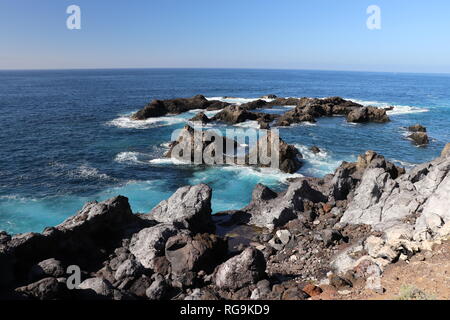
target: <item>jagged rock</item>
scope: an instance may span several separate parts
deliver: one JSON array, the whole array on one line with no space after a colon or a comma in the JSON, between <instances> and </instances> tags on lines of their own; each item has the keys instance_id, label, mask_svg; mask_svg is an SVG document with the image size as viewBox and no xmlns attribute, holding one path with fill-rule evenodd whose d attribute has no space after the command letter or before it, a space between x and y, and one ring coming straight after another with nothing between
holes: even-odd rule
<instances>
[{"instance_id":1,"label":"jagged rock","mask_svg":"<svg viewBox=\"0 0 450 320\"><path fill-rule=\"evenodd\" d=\"M195 122L201 122L199 123L205 124L209 123L211 120L203 113L205 112L200 112L195 116L188 121Z\"/></svg>"},{"instance_id":2,"label":"jagged rock","mask_svg":"<svg viewBox=\"0 0 450 320\"><path fill-rule=\"evenodd\" d=\"M144 229L132 236L129 249L144 268L153 269L156 267L157 257L161 257L165 255L165 246L168 239L177 234L178 230L173 225L167 224L161 224L156 226Z\"/></svg>"},{"instance_id":3,"label":"jagged rock","mask_svg":"<svg viewBox=\"0 0 450 320\"><path fill-rule=\"evenodd\" d=\"M178 189L170 198L159 203L148 215L148 217L161 223L168 223L191 230L193 232L211 232L214 228L211 216L211 203L212 189L207 185L201 184L194 186L186 186Z\"/></svg>"},{"instance_id":4,"label":"jagged rock","mask_svg":"<svg viewBox=\"0 0 450 320\"><path fill-rule=\"evenodd\" d=\"M291 186L288 190L285 195L281 195L276 198L265 200L260 197L261 193L261 186L257 186L253 194L251 203L246 207L241 210L250 214L250 219L249 224L270 229L271 230L286 223L291 220L295 219L300 211L303 209L303 203L300 197L298 188ZM265 191L265 193L269 194L273 191Z\"/></svg>"},{"instance_id":5,"label":"jagged rock","mask_svg":"<svg viewBox=\"0 0 450 320\"><path fill-rule=\"evenodd\" d=\"M153 282L150 287L146 290L146 295L148 299L153 300L161 300L167 293L170 287L169 286L167 282L163 276L157 273Z\"/></svg>"},{"instance_id":6,"label":"jagged rock","mask_svg":"<svg viewBox=\"0 0 450 320\"><path fill-rule=\"evenodd\" d=\"M413 132L427 132L427 131L426 127L423 126L419 124L415 124L417 125L410 126L406 129L408 129L408 131Z\"/></svg>"},{"instance_id":7,"label":"jagged rock","mask_svg":"<svg viewBox=\"0 0 450 320\"><path fill-rule=\"evenodd\" d=\"M265 276L266 263L263 254L259 251L250 247L245 250L239 255L228 260L219 266L215 272L214 281L215 284L218 288L228 290L236 290L252 284L255 284Z\"/></svg>"},{"instance_id":8,"label":"jagged rock","mask_svg":"<svg viewBox=\"0 0 450 320\"><path fill-rule=\"evenodd\" d=\"M142 270L142 266L139 262L134 259L128 259L123 262L123 263L119 265L116 271L114 276L115 280L119 281L124 279L128 277L133 277L133 278L137 277Z\"/></svg>"},{"instance_id":9,"label":"jagged rock","mask_svg":"<svg viewBox=\"0 0 450 320\"><path fill-rule=\"evenodd\" d=\"M303 163L299 160L303 157L297 148L284 142L278 135L271 131L268 131L266 136L262 137L257 143L255 147L251 149L246 157L246 163L252 163L247 159L259 159L258 166L263 167L275 167L284 172L289 173L296 173L301 167ZM263 163L261 158L263 154L269 161ZM277 153L273 155L272 150Z\"/></svg>"},{"instance_id":10,"label":"jagged rock","mask_svg":"<svg viewBox=\"0 0 450 320\"><path fill-rule=\"evenodd\" d=\"M223 259L227 254L227 242L214 235L204 234L199 234L193 237L185 233L181 233L172 237L167 241L165 253L167 260L171 263L172 274L180 275L189 272L198 272L202 270L211 273L217 265L223 261Z\"/></svg>"},{"instance_id":11,"label":"jagged rock","mask_svg":"<svg viewBox=\"0 0 450 320\"><path fill-rule=\"evenodd\" d=\"M165 157L188 163L215 165L219 165L227 163L234 164L236 161L234 155L239 144L234 140L225 138L219 130L208 130L204 131L200 130L196 130L187 124L179 133L177 139L171 142L169 151L166 152Z\"/></svg>"},{"instance_id":12,"label":"jagged rock","mask_svg":"<svg viewBox=\"0 0 450 320\"><path fill-rule=\"evenodd\" d=\"M158 117L163 116L167 114L177 114L197 109L208 109L212 110L221 109L229 105L229 103L218 101L209 101L203 95L198 95L191 98L183 98L167 100L155 100L134 114L130 117L135 120L143 120L154 117Z\"/></svg>"},{"instance_id":13,"label":"jagged rock","mask_svg":"<svg viewBox=\"0 0 450 320\"><path fill-rule=\"evenodd\" d=\"M64 283L60 283L57 279L52 277L48 277L35 282L23 287L18 288L15 290L17 293L25 295L27 297L40 300L49 300L60 299L64 298L67 293L67 289Z\"/></svg>"},{"instance_id":14,"label":"jagged rock","mask_svg":"<svg viewBox=\"0 0 450 320\"><path fill-rule=\"evenodd\" d=\"M53 258L49 258L51 259L44 260L35 265L31 268L30 275L30 279L33 281L42 280L40 279L51 277L58 278L63 276L66 274L65 269L61 261L59 261Z\"/></svg>"},{"instance_id":15,"label":"jagged rock","mask_svg":"<svg viewBox=\"0 0 450 320\"><path fill-rule=\"evenodd\" d=\"M375 229L383 231L392 226L395 222L400 223L402 219L415 215L419 216L416 223L415 239L425 237L431 231L436 232L447 216L446 209L449 204L447 198L450 178L447 177L450 170L450 160L446 157L441 157L428 163L415 167L409 172L395 179L384 169L379 167L366 169L359 185L356 190L353 199L349 204L341 220L342 223L373 225Z\"/></svg>"},{"instance_id":16,"label":"jagged rock","mask_svg":"<svg viewBox=\"0 0 450 320\"><path fill-rule=\"evenodd\" d=\"M100 203L92 202L87 204L74 216L69 218L61 224L55 227L46 229L42 234L34 233L20 234L12 237L5 250L12 259L16 277L23 280L28 278L31 267L44 259L55 258L69 265L75 264L81 267L98 264L106 258L106 250L112 250L121 240L130 225L138 223L137 218L131 211L127 198L119 196Z\"/></svg>"},{"instance_id":17,"label":"jagged rock","mask_svg":"<svg viewBox=\"0 0 450 320\"><path fill-rule=\"evenodd\" d=\"M429 143L429 139L427 133L425 132L415 132L408 136L416 145L422 146L420 145L425 145Z\"/></svg>"}]
</instances>

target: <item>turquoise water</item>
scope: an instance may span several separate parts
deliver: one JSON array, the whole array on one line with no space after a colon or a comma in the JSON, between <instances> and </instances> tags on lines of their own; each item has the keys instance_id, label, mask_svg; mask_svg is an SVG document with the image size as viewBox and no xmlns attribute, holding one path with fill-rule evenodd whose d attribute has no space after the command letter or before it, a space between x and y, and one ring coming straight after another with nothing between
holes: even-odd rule
<instances>
[{"instance_id":1,"label":"turquoise water","mask_svg":"<svg viewBox=\"0 0 450 320\"><path fill-rule=\"evenodd\" d=\"M296 175L322 176L333 171L343 160L354 161L358 154L372 149L407 167L435 158L450 139L449 123L450 117L450 75L268 70L144 70L27 71L0 71L0 158L0 229L13 233L32 231L42 231L44 227L58 224L81 208L86 201L101 200L120 194L129 197L134 212L147 212L159 202L169 196L179 187L187 184L208 183L213 189L213 211L217 211L241 208L249 202L254 184L261 182L279 190L284 188L286 179L292 176L266 169L262 170L240 167L212 167L177 165L161 159L174 129L183 127L194 112L171 117L164 117L143 122L132 122L127 116L155 98L162 99L202 94L209 98L227 96L237 97L236 102L243 102L268 94L275 94L281 97L314 97L341 96L361 103L381 106L396 105L390 115L392 122L385 124L353 125L338 117L320 119L315 125L304 124L280 129L281 135L288 143L295 144L305 157L305 165ZM432 141L425 149L416 147L406 139L403 127L417 122L427 126ZM324 151L317 155L310 154L308 147L318 145ZM277 108L269 112L282 112L288 108Z\"/></svg>"}]
</instances>

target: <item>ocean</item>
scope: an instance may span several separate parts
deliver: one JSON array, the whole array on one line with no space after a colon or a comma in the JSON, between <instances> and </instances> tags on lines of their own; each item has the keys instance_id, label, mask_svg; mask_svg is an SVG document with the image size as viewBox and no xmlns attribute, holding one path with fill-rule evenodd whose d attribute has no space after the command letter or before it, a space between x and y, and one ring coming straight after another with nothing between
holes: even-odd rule
<instances>
[{"instance_id":1,"label":"ocean","mask_svg":"<svg viewBox=\"0 0 450 320\"><path fill-rule=\"evenodd\" d=\"M101 201L120 194L128 197L134 213L146 213L162 200L168 198L178 187L190 184L207 183L213 188L213 212L242 208L250 201L252 189L258 182L282 191L288 178L302 175L319 177L332 172L344 161L354 161L360 153L372 149L405 168L436 158L450 138L450 75L287 70L173 69L124 69L117 70L0 71L0 229L10 233L41 232L45 227L56 225L77 212L88 201ZM194 96L198 94L217 99L225 96L234 97L231 101L244 102L269 94L274 94L280 97L318 97L339 96L367 105L396 107L388 113L392 121L386 124L348 124L343 117L320 118L316 124L302 124L280 129L281 136L287 142L296 146L304 154L305 164L296 174L290 175L267 169L260 170L246 167L210 167L176 164L162 158L173 131L184 126L195 112L152 119L142 122L132 121L127 117L152 100ZM416 147L407 138L404 127L418 123L427 127L431 141L427 147ZM308 150L314 144L323 150L315 155ZM281 107L270 112L283 112L288 109ZM255 124L250 122L243 125L251 127Z\"/></svg>"}]
</instances>

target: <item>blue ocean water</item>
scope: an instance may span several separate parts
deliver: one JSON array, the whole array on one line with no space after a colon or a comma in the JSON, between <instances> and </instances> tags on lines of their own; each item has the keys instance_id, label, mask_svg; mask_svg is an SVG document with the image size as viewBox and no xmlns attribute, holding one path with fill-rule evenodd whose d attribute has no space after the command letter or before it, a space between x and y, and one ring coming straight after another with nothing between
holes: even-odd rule
<instances>
[{"instance_id":1,"label":"blue ocean water","mask_svg":"<svg viewBox=\"0 0 450 320\"><path fill-rule=\"evenodd\" d=\"M238 102L272 93L282 97L316 97L341 96L361 103L381 106L396 105L390 115L392 122L384 124L350 125L341 117L321 118L316 125L300 125L281 129L281 135L289 143L295 144L305 156L305 165L298 174L314 176L322 176L333 171L343 160L351 161L370 148L407 167L435 158L450 139L450 75L276 70L214 70L142 69L133 70L0 71L0 229L13 233L33 231L41 232L44 227L58 224L81 208L86 201L101 200L120 194L128 196L134 212L147 212L159 202L169 196L180 186L202 182L210 184L213 189L213 211L241 208L249 202L254 184L261 182L280 190L289 176L275 171L236 167L198 167L174 164L161 159L174 129L181 128L194 113L183 114L175 117L164 117L143 122L132 122L127 116L155 98L161 99L192 96L200 93L208 97L233 96ZM404 127L418 122L426 126L432 139L429 146L422 148L415 147L405 136ZM324 151L315 156L307 150L312 145L318 145Z\"/></svg>"}]
</instances>

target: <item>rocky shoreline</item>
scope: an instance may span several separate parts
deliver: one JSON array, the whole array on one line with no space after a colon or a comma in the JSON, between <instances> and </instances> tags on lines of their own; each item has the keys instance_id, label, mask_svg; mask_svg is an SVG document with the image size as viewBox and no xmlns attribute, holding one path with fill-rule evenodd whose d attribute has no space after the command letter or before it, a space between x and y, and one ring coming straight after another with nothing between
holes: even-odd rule
<instances>
[{"instance_id":1,"label":"rocky shoreline","mask_svg":"<svg viewBox=\"0 0 450 320\"><path fill-rule=\"evenodd\" d=\"M211 198L214 191L205 184L179 188L169 199L163 201L147 214L133 214L127 198L121 196L99 203L88 203L75 215L56 227L47 228L43 232L12 235L0 231L0 299L105 299L124 300L145 299L158 300L165 299L188 300L245 299L301 300L320 296L327 287L333 287L337 290L350 290L359 282L368 290L382 293L381 277L388 264L409 260L417 253L433 249L433 245L450 238L450 143L439 158L416 167L406 172L372 151L362 154L355 163L343 163L335 172L322 178L298 178L291 181L286 191L278 193L260 184L253 191L252 200L245 208L211 215ZM80 268L80 283L72 287L68 283L74 283L70 270ZM218 108L217 102L208 103L205 108ZM376 113L363 111L363 118ZM299 119L294 112L292 118Z\"/></svg>"}]
</instances>

